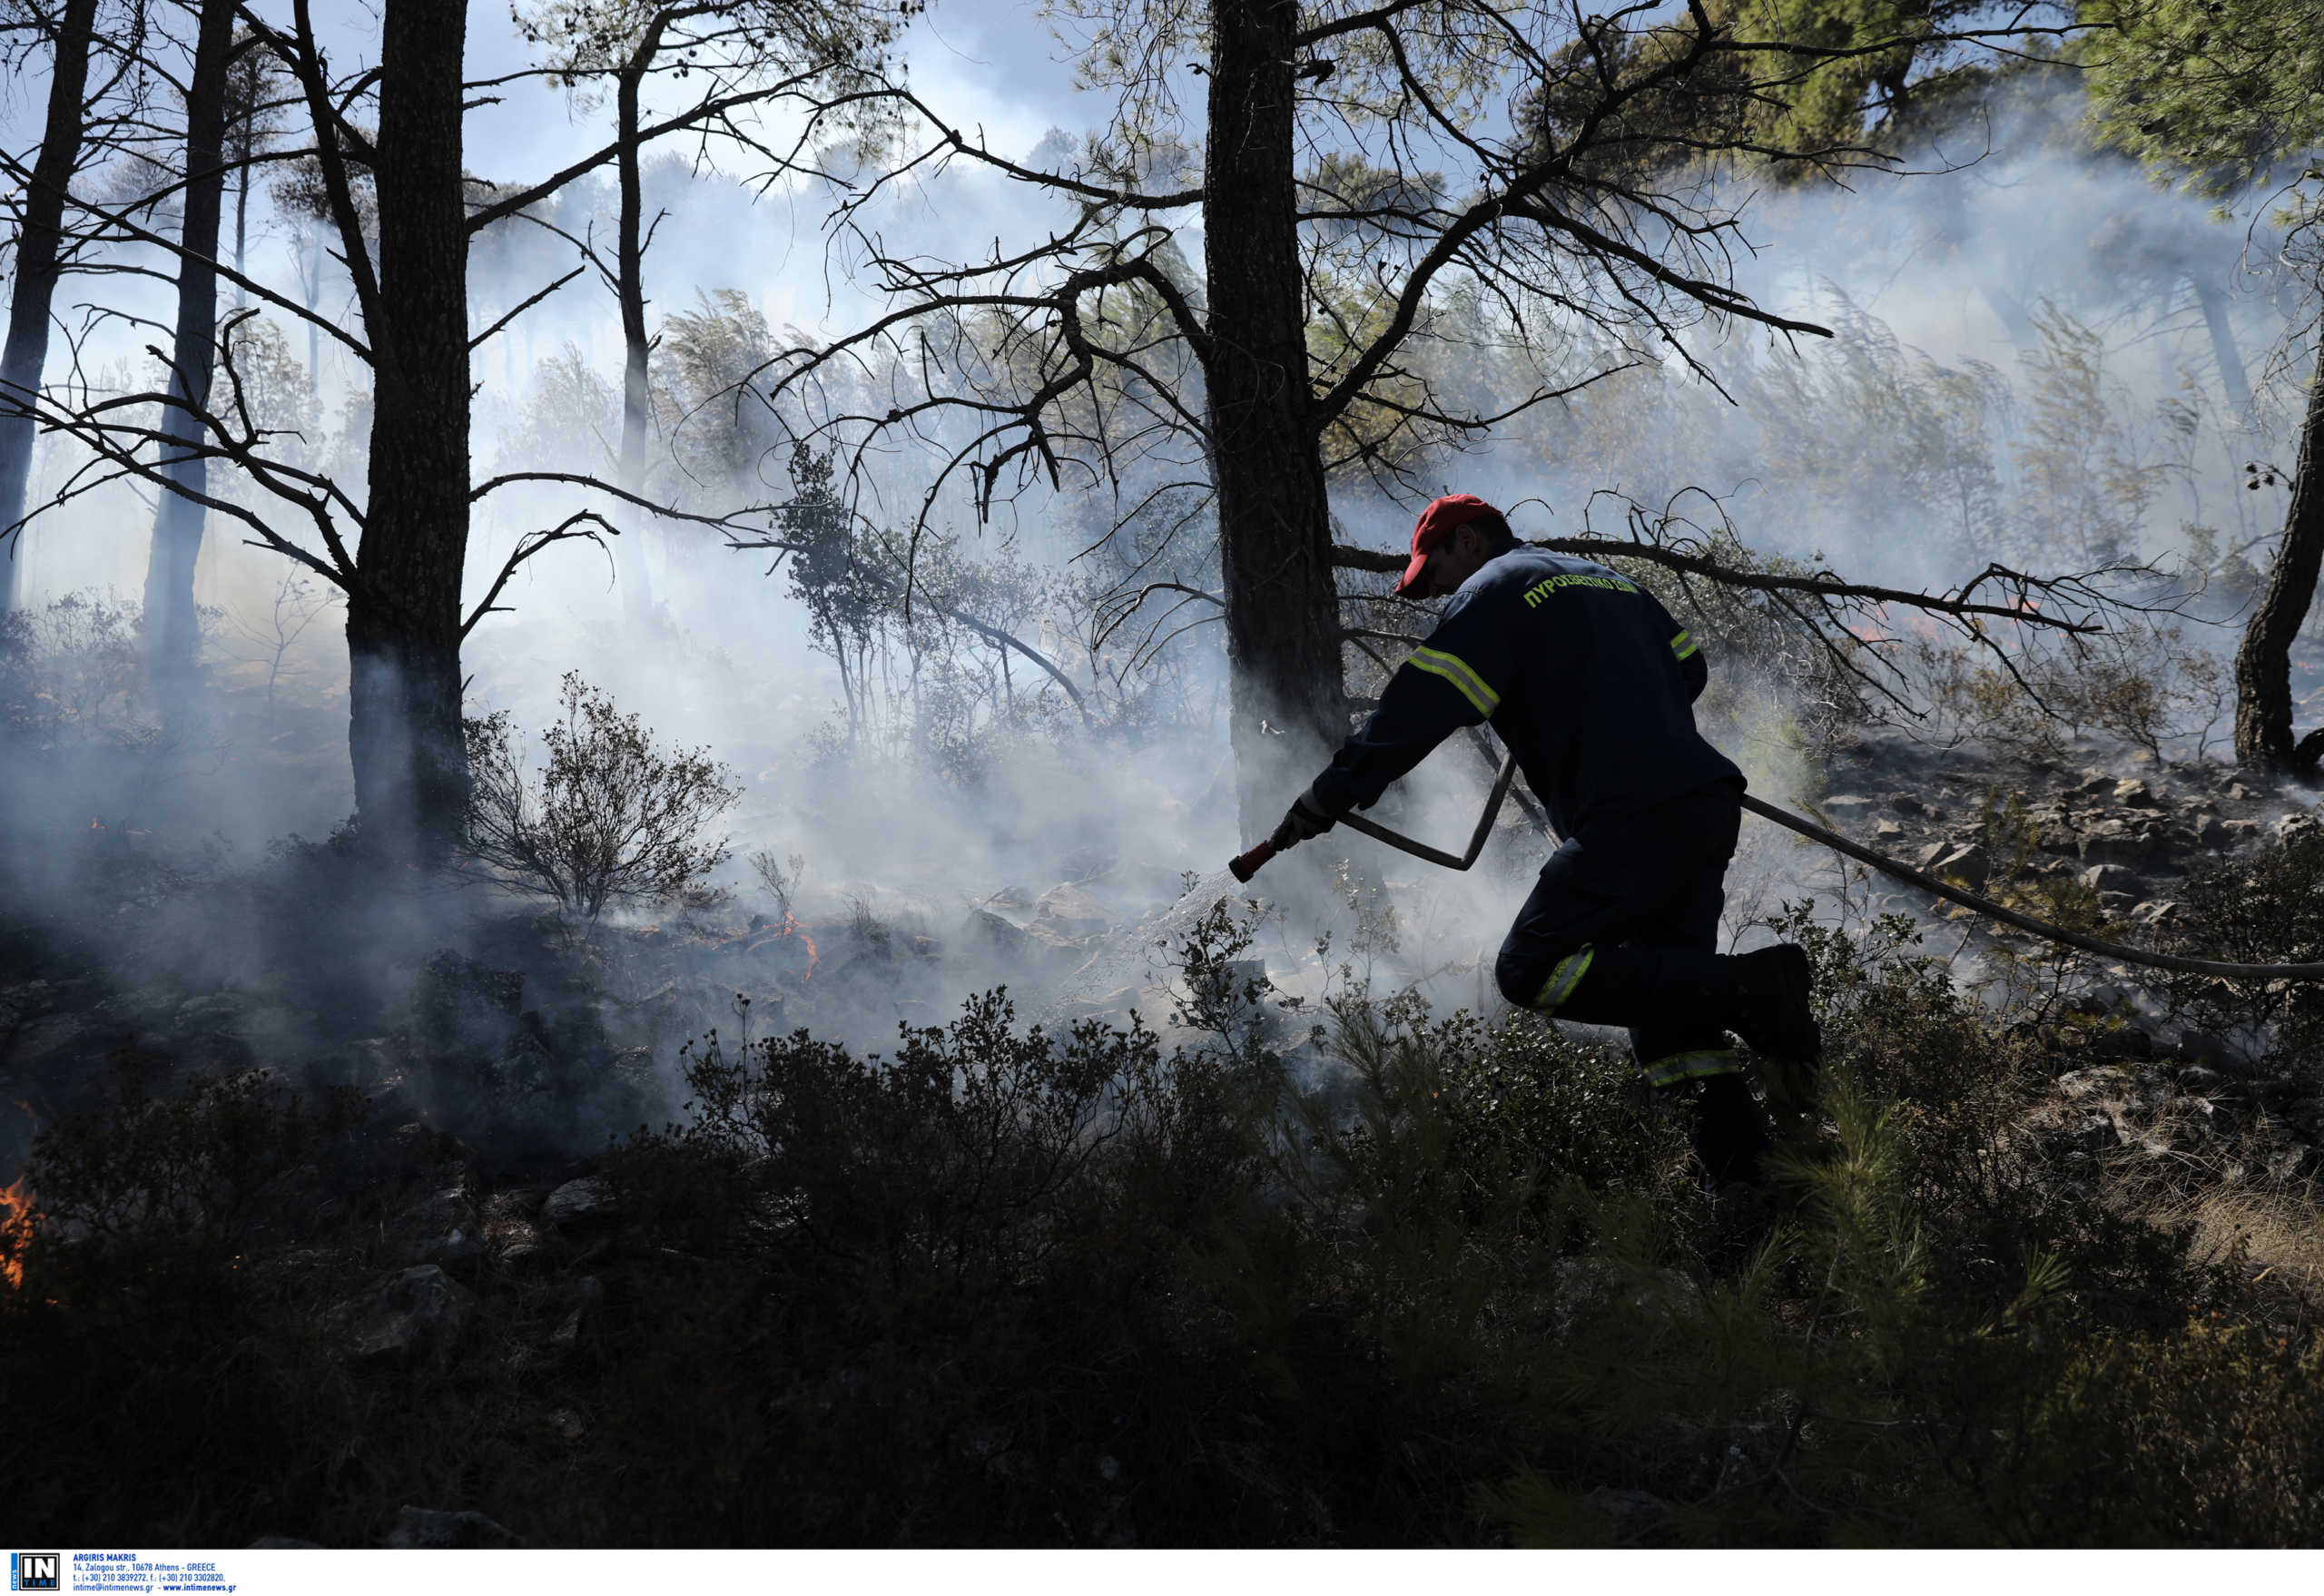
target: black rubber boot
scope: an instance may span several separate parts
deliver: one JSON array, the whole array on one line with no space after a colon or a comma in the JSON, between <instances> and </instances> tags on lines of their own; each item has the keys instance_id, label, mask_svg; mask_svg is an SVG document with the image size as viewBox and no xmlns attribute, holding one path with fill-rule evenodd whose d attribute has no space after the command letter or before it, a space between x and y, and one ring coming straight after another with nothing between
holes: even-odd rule
<instances>
[{"instance_id":1,"label":"black rubber boot","mask_svg":"<svg viewBox=\"0 0 2324 1596\"><path fill-rule=\"evenodd\" d=\"M1700 1083L1694 1138L1695 1148L1715 1192L1724 1187L1760 1184L1762 1177L1762 1160L1773 1145L1765 1119L1741 1073L1729 1073L1710 1077Z\"/></svg>"},{"instance_id":2,"label":"black rubber boot","mask_svg":"<svg viewBox=\"0 0 2324 1596\"><path fill-rule=\"evenodd\" d=\"M1758 1055L1770 1059L1810 1065L1820 1060L1821 1035L1810 1005L1811 970L1806 951L1794 943L1778 945L1732 958L1733 1009L1727 1026Z\"/></svg>"}]
</instances>

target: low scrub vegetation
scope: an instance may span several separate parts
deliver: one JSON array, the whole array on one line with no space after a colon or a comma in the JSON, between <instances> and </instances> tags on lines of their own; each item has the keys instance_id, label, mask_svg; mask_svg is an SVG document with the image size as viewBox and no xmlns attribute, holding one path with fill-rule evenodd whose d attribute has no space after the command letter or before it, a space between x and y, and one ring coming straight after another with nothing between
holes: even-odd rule
<instances>
[{"instance_id":1,"label":"low scrub vegetation","mask_svg":"<svg viewBox=\"0 0 2324 1596\"><path fill-rule=\"evenodd\" d=\"M1789 1082L1775 1196L1745 1213L1696 1184L1683 1120L1638 1094L1626 1059L1532 1021L1439 1015L1346 971L1290 1062L1213 1001L1238 945L1224 909L1180 949L1191 1012L1226 1031L1216 1049L1167 1053L1144 1026L1029 1029L996 991L873 1059L803 1033L689 1049L684 1113L606 1151L619 1221L512 1249L494 1240L467 1266L473 1327L438 1360L384 1367L349 1355L332 1306L389 1267L399 1204L464 1179L490 1213L539 1174L485 1169L417 1127L372 1126L352 1102L299 1109L256 1080L202 1083L178 1100L124 1091L43 1136L29 1178L51 1217L17 1249L22 1285L0 1295L0 1400L41 1455L15 1473L15 1522L56 1539L238 1543L266 1533L376 1545L401 1504L480 1509L538 1544L2313 1544L2324 1532L2324 1351L2317 1304L2205 1217L2204 1201L2138 1185L2104 1157L2061 1161L2028 1126L2056 1079L2103 1057L2099 1028L2011 1024L1965 994L1893 923L1868 940L1814 928L1803 908L1788 924L1817 961L1829 1063L1812 1107ZM2291 1187L2264 1194L2277 1228L2317 1234L2314 1202Z\"/></svg>"},{"instance_id":2,"label":"low scrub vegetation","mask_svg":"<svg viewBox=\"0 0 2324 1596\"><path fill-rule=\"evenodd\" d=\"M623 714L606 693L567 672L559 687L562 719L541 733L547 761L536 778L514 746L512 721L506 710L465 722L471 785L466 832L468 855L478 865L519 889L547 896L566 915L594 922L609 902L674 899L696 887L729 856L724 840L707 836L707 829L740 795L728 773L704 750L663 749L635 714Z\"/></svg>"}]
</instances>

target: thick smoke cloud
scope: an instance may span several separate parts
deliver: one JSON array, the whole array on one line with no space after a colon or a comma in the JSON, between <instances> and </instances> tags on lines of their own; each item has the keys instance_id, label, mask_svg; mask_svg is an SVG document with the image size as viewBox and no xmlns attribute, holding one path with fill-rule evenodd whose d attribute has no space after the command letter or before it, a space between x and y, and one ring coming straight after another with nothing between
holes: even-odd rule
<instances>
[{"instance_id":1,"label":"thick smoke cloud","mask_svg":"<svg viewBox=\"0 0 2324 1596\"><path fill-rule=\"evenodd\" d=\"M1692 488L1716 495L1745 543L1877 582L1952 585L1994 557L2035 569L2102 558L2151 560L2202 576L2281 518L2283 489L2244 490L2242 461L2284 454L2280 391L2265 379L2289 315L2245 234L2123 165L1997 134L1995 154L1955 173L1756 195L1746 211L1739 280L1766 304L1835 327L1837 339L1786 343L1741 330L1694 350L1725 393L1676 360L1620 374L1511 425L1472 453L1426 462L1424 478L1510 506L1521 533L1620 529L1604 489L1655 507ZM976 984L1011 975L1007 957L974 955L971 912L1075 882L1120 925L1175 902L1180 870L1215 871L1237 846L1216 627L1195 626L1161 654L1177 676L1166 714L1095 733L1019 659L1008 693L1041 705L996 732L972 773L908 758L840 758L847 721L837 665L782 571L704 533L625 523L618 556L654 585L648 622L626 613L615 557L576 545L528 566L467 649L470 701L534 733L549 722L558 677L576 669L674 744L711 748L743 784L725 877L737 918L765 903L750 856L804 861L799 912L818 925L867 917L951 947L940 970L818 1018L874 1041L901 1017L931 1020ZM176 752L145 800L117 823L151 852L186 854L214 835L224 855L254 865L273 837L325 835L352 805L343 762L344 656L329 615L294 644L267 740L241 723ZM829 261L816 192L795 182L764 192L672 159L652 169L651 203L668 212L646 263L653 318L715 317L730 292L775 336L825 336L858 322L874 302ZM478 355L478 476L558 449L573 468L606 470L621 350L611 298L585 277L530 312ZM1486 1001L1491 953L1546 842L1512 829L1474 872L1455 878L1357 842L1347 850L1393 890L1408 974L1429 976L1446 1002ZM1026 69L1024 18L1012 13L931 23L913 70L922 91L974 104L994 146L1028 153L1056 126L1100 119L1045 55ZM31 597L137 590L150 512L126 489L39 524L24 547ZM1021 237L1055 221L1051 209L989 174L957 170L901 189L875 219L900 251ZM933 524L970 564L1001 557L1064 573L1110 507L1034 489L981 526L959 488L939 502ZM212 656L246 684L280 633L282 564L214 519L197 595L219 612ZM1381 813L1403 830L1455 847L1472 823L1489 771L1472 751L1448 745ZM1797 742L1779 734L1783 685L1745 680L1720 730L1760 791L1787 799L1813 782ZM562 125L542 102L480 120L472 163L497 177L541 169L589 136L586 115ZM698 498L789 496L788 452L770 446L729 481L677 468L716 415L696 411L656 440L667 477ZM317 450L359 474L363 399L328 347L310 409ZM58 835L118 777L92 752L7 799ZM539 240L480 246L470 284L479 326L545 281ZM1761 840L1737 876L1733 929L1827 878ZM565 501L511 494L479 518L469 585L479 591L518 536ZM875 462L857 502L874 520L901 525L919 502L931 460L898 451ZM1349 541L1398 547L1414 508L1351 484L1335 507ZM83 852L17 853L15 887L47 899L74 893ZM1289 986L1315 980L1304 951L1339 916L1272 927L1270 961ZM399 944L425 950L470 907L452 902L397 910ZM1029 641L1080 670L1063 610L1029 619ZM613 195L600 183L559 202L567 225L606 227ZM287 275L292 240L277 229L258 248L258 271ZM145 357L125 343L104 352L125 378ZM51 448L39 468L52 485L74 462ZM284 325L281 343L296 359L307 340ZM225 961L262 962L259 939Z\"/></svg>"}]
</instances>

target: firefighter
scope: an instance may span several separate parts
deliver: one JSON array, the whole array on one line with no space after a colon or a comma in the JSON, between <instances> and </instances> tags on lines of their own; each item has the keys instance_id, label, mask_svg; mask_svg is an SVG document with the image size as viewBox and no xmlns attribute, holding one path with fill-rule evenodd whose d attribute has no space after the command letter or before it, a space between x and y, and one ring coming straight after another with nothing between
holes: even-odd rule
<instances>
[{"instance_id":1,"label":"firefighter","mask_svg":"<svg viewBox=\"0 0 2324 1596\"><path fill-rule=\"evenodd\" d=\"M1352 808L1366 808L1455 729L1488 722L1516 759L1562 842L1551 854L1499 951L1496 982L1510 1002L1560 1020L1627 1027L1640 1068L1658 1096L1696 1098L1696 1148L1714 1185L1755 1182L1769 1138L1729 1031L1760 1058L1813 1065L1820 1049L1804 950L1787 943L1738 956L1717 953L1725 872L1738 836L1743 773L1696 731L1691 706L1709 679L1702 648L1655 597L1609 567L1521 545L1492 506L1464 493L1437 499L1419 517L1399 595L1451 598L1435 630L1392 676L1375 710L1286 813L1271 841L1284 848L1324 833Z\"/></svg>"}]
</instances>

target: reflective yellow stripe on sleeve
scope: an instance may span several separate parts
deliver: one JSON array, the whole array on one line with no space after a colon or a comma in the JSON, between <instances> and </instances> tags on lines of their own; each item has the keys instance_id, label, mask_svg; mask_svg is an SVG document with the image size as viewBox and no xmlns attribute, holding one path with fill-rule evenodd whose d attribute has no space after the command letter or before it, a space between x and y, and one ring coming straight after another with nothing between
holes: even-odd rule
<instances>
[{"instance_id":1,"label":"reflective yellow stripe on sleeve","mask_svg":"<svg viewBox=\"0 0 2324 1596\"><path fill-rule=\"evenodd\" d=\"M1671 1086L1682 1081L1741 1071L1741 1057L1731 1047L1685 1052L1642 1063L1640 1067L1650 1084L1657 1087Z\"/></svg>"},{"instance_id":2,"label":"reflective yellow stripe on sleeve","mask_svg":"<svg viewBox=\"0 0 2324 1596\"><path fill-rule=\"evenodd\" d=\"M1584 944L1579 951L1558 963L1531 1006L1543 1015L1553 1015L1559 1007L1571 997L1588 970L1594 957L1594 944Z\"/></svg>"},{"instance_id":3,"label":"reflective yellow stripe on sleeve","mask_svg":"<svg viewBox=\"0 0 2324 1596\"><path fill-rule=\"evenodd\" d=\"M1683 629L1671 639L1671 645L1677 657L1681 660L1696 653L1699 645L1690 636L1688 630Z\"/></svg>"},{"instance_id":4,"label":"reflective yellow stripe on sleeve","mask_svg":"<svg viewBox=\"0 0 2324 1596\"><path fill-rule=\"evenodd\" d=\"M1435 675L1451 683L1481 714L1490 719L1498 706L1500 695L1488 686L1473 669L1454 655L1418 646L1406 662L1414 668Z\"/></svg>"}]
</instances>

